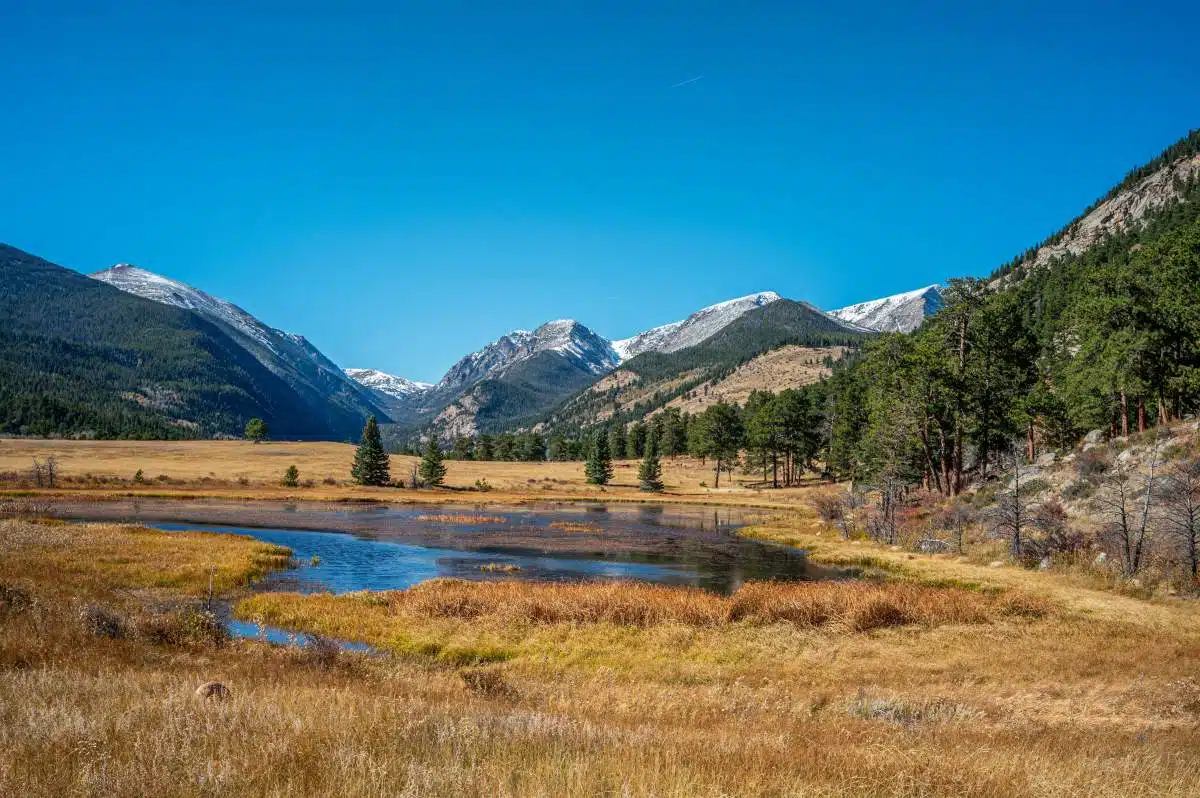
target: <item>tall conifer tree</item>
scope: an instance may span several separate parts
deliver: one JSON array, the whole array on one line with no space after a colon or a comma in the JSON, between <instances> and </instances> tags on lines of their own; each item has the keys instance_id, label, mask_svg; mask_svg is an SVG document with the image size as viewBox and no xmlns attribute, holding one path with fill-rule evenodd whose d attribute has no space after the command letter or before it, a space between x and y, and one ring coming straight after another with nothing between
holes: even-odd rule
<instances>
[{"instance_id":1,"label":"tall conifer tree","mask_svg":"<svg viewBox=\"0 0 1200 798\"><path fill-rule=\"evenodd\" d=\"M438 487L443 484L446 473L446 468L442 460L442 455L436 437L431 435L427 444L419 469L419 476L424 484L431 487Z\"/></svg>"},{"instance_id":2,"label":"tall conifer tree","mask_svg":"<svg viewBox=\"0 0 1200 798\"><path fill-rule=\"evenodd\" d=\"M608 435L602 430L598 430L592 435L585 464L585 476L588 484L605 485L610 481L613 475L613 469L608 444Z\"/></svg>"},{"instance_id":3,"label":"tall conifer tree","mask_svg":"<svg viewBox=\"0 0 1200 798\"><path fill-rule=\"evenodd\" d=\"M661 465L657 451L658 447L656 435L651 426L651 431L647 436L644 447L645 451L643 460L639 468L639 485L641 490L647 492L662 492L664 488Z\"/></svg>"},{"instance_id":4,"label":"tall conifer tree","mask_svg":"<svg viewBox=\"0 0 1200 798\"><path fill-rule=\"evenodd\" d=\"M389 458L383 447L376 418L371 416L364 427L361 440L357 450L351 470L352 479L358 484L376 486L387 485L390 479Z\"/></svg>"}]
</instances>

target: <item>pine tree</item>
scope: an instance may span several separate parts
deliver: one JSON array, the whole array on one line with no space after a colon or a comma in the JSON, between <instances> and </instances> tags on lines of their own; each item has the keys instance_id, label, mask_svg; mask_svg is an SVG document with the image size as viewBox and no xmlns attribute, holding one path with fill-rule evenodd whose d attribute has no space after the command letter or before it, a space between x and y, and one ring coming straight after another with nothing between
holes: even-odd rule
<instances>
[{"instance_id":1,"label":"pine tree","mask_svg":"<svg viewBox=\"0 0 1200 798\"><path fill-rule=\"evenodd\" d=\"M626 437L624 427L621 423L614 423L608 428L607 439L607 449L611 456L619 459L624 456L626 444Z\"/></svg>"},{"instance_id":2,"label":"pine tree","mask_svg":"<svg viewBox=\"0 0 1200 798\"><path fill-rule=\"evenodd\" d=\"M281 484L285 487L299 487L299 472L297 466L293 464L286 469Z\"/></svg>"},{"instance_id":3,"label":"pine tree","mask_svg":"<svg viewBox=\"0 0 1200 798\"><path fill-rule=\"evenodd\" d=\"M651 431L648 435L644 446L645 450L644 457L639 469L638 477L641 490L647 492L662 492L664 488L662 477L662 470L657 451L657 436Z\"/></svg>"},{"instance_id":4,"label":"pine tree","mask_svg":"<svg viewBox=\"0 0 1200 798\"><path fill-rule=\"evenodd\" d=\"M593 435L589 447L585 467L585 474L588 484L605 485L612 479L613 469L608 444L608 435L602 430L598 430Z\"/></svg>"},{"instance_id":5,"label":"pine tree","mask_svg":"<svg viewBox=\"0 0 1200 798\"><path fill-rule=\"evenodd\" d=\"M438 487L443 484L446 473L446 468L442 461L442 455L436 437L430 436L418 472L421 479L424 484L431 487Z\"/></svg>"},{"instance_id":6,"label":"pine tree","mask_svg":"<svg viewBox=\"0 0 1200 798\"><path fill-rule=\"evenodd\" d=\"M352 479L360 485L380 486L387 485L390 479L389 458L382 445L376 418L371 416L364 427L361 440L357 450L351 472Z\"/></svg>"}]
</instances>

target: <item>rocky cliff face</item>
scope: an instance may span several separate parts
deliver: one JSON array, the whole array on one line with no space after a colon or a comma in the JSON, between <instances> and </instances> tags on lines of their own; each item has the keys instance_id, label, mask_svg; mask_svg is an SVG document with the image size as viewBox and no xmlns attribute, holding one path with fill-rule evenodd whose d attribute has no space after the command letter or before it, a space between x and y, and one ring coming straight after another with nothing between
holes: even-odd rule
<instances>
[{"instance_id":1,"label":"rocky cliff face","mask_svg":"<svg viewBox=\"0 0 1200 798\"><path fill-rule=\"evenodd\" d=\"M1063 256L1080 254L1108 236L1144 223L1145 219L1168 204L1182 198L1181 185L1190 181L1200 180L1200 154L1178 159L1143 179L1133 186L1104 201L1071 224L1057 241L1040 247L1034 256L1024 261L1021 266L1036 268L1044 266Z\"/></svg>"}]
</instances>

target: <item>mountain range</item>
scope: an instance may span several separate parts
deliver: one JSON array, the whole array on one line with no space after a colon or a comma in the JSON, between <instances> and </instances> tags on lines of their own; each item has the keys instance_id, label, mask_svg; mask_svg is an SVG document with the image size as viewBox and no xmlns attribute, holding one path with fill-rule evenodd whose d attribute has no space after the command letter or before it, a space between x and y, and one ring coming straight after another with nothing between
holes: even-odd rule
<instances>
[{"instance_id":1,"label":"mountain range","mask_svg":"<svg viewBox=\"0 0 1200 798\"><path fill-rule=\"evenodd\" d=\"M402 436L431 424L443 438L502 428L522 419L536 418L632 360L646 365L646 358L688 351L708 342L736 321L781 302L793 305L774 292L761 292L716 303L678 320L623 339L609 340L576 320L554 320L531 331L515 330L457 361L435 385L419 382L371 368L340 368L302 336L273 328L231 302L181 282L129 264L119 264L89 276L130 295L195 314L213 326L289 388L309 418L321 418L325 435L345 437L369 414L393 425L393 434ZM851 323L805 304L804 315L821 318L821 329L856 335L875 323L890 329L910 329L920 322L908 305L884 299L884 311ZM236 434L235 424L214 432Z\"/></svg>"},{"instance_id":2,"label":"mountain range","mask_svg":"<svg viewBox=\"0 0 1200 798\"><path fill-rule=\"evenodd\" d=\"M811 379L823 363L876 332L910 332L942 306L942 289L934 285L825 312L767 291L719 302L680 319L622 339L609 339L574 319L553 320L532 331L515 330L458 360L436 384L421 383L372 368L341 369L302 336L275 329L230 302L153 272L122 263L88 277L0 244L0 433L118 437L188 437L238 434L248 417L261 416L280 437L344 439L355 436L364 418L373 414L402 437L431 427L441 437L541 424L587 424L603 417L632 418L673 401L701 402L694 392L721 396L725 380L736 373L740 391L756 379L766 385L802 370ZM1124 232L1143 229L1174 213L1200 176L1200 138L1194 133L1137 169L1060 231L995 272L991 284L1002 288L1060 259L1079 255Z\"/></svg>"}]
</instances>

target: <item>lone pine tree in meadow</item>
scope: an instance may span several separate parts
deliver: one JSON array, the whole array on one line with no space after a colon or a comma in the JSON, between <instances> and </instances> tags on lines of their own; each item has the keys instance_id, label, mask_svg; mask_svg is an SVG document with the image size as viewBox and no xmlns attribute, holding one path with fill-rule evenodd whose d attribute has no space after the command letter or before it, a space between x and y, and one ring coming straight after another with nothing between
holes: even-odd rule
<instances>
[{"instance_id":1,"label":"lone pine tree in meadow","mask_svg":"<svg viewBox=\"0 0 1200 798\"><path fill-rule=\"evenodd\" d=\"M588 483L598 485L605 485L610 481L613 475L613 470L609 447L608 435L602 430L598 430L592 436L588 449L585 465L585 476Z\"/></svg>"},{"instance_id":2,"label":"lone pine tree in meadow","mask_svg":"<svg viewBox=\"0 0 1200 798\"><path fill-rule=\"evenodd\" d=\"M389 458L383 447L376 418L371 416L364 427L361 440L356 452L351 471L351 478L360 485L380 486L387 485L390 479Z\"/></svg>"},{"instance_id":3,"label":"lone pine tree in meadow","mask_svg":"<svg viewBox=\"0 0 1200 798\"><path fill-rule=\"evenodd\" d=\"M443 484L446 473L446 468L442 461L442 454L435 437L431 436L427 444L419 469L419 477L426 486L437 487Z\"/></svg>"},{"instance_id":4,"label":"lone pine tree in meadow","mask_svg":"<svg viewBox=\"0 0 1200 798\"><path fill-rule=\"evenodd\" d=\"M664 488L661 465L658 455L658 440L651 427L651 432L647 435L644 447L644 457L639 469L638 477L640 489L646 492L662 492Z\"/></svg>"}]
</instances>

